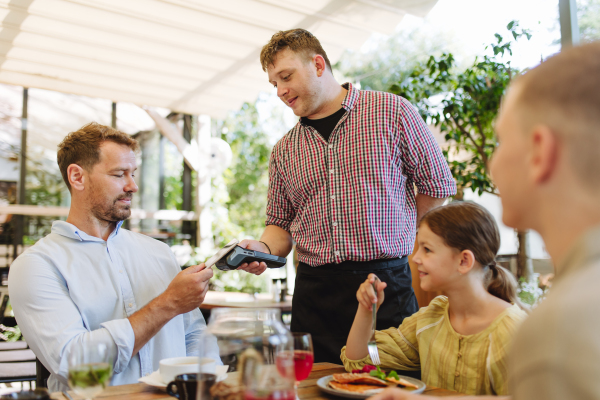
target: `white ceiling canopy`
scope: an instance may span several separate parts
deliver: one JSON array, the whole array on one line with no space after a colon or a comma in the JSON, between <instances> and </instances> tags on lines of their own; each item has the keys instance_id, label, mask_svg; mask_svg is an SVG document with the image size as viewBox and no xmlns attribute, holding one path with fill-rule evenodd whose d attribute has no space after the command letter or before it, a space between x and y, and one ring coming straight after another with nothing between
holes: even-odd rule
<instances>
[{"instance_id":1,"label":"white ceiling canopy","mask_svg":"<svg viewBox=\"0 0 600 400\"><path fill-rule=\"evenodd\" d=\"M332 63L336 62L345 48L358 48L374 32L390 34L406 13L424 17L438 0L103 0L0 0L0 82L16 85L165 108L189 114L207 114L221 119L227 111L239 108L244 101L254 101L261 90L272 90L258 60L261 48L276 31L300 27L309 30L319 38Z\"/></svg>"}]
</instances>

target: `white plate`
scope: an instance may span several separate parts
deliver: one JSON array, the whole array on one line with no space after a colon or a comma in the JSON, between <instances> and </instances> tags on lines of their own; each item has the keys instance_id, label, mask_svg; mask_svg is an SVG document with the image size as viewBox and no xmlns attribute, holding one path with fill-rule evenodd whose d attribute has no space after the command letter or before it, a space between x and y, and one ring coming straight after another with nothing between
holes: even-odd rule
<instances>
[{"instance_id":1,"label":"white plate","mask_svg":"<svg viewBox=\"0 0 600 400\"><path fill-rule=\"evenodd\" d=\"M317 382L317 386L322 390L327 393L338 396L355 399L365 399L375 394L380 392L386 388L371 390L365 393L354 393L346 392L334 389L328 386L329 383L333 378L332 374L319 379ZM413 384L417 385L419 389L412 390L411 393L422 393L426 387L425 383L419 380L407 376L399 375L399 377L404 379Z\"/></svg>"},{"instance_id":2,"label":"white plate","mask_svg":"<svg viewBox=\"0 0 600 400\"><path fill-rule=\"evenodd\" d=\"M156 387L161 388L166 388L168 382L164 383L158 370L148 376L142 377L137 381ZM217 382L221 381L226 379L227 375L228 365L217 365L216 368Z\"/></svg>"}]
</instances>

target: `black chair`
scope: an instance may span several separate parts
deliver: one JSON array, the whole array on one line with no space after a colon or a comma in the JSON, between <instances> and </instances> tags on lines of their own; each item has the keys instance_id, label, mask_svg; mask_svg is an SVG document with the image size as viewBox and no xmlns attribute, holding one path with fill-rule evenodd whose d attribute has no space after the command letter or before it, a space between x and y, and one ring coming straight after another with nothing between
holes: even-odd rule
<instances>
[{"instance_id":1,"label":"black chair","mask_svg":"<svg viewBox=\"0 0 600 400\"><path fill-rule=\"evenodd\" d=\"M35 378L36 384L36 388L48 388L48 386L47 382L50 375L50 373L40 361L36 357L36 380Z\"/></svg>"}]
</instances>

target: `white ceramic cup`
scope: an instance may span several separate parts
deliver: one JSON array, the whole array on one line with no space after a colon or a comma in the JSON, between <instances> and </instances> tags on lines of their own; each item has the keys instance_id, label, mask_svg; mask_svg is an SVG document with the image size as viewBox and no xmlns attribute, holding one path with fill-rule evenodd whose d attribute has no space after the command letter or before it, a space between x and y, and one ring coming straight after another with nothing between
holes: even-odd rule
<instances>
[{"instance_id":1,"label":"white ceramic cup","mask_svg":"<svg viewBox=\"0 0 600 400\"><path fill-rule=\"evenodd\" d=\"M200 361L199 357L192 356L188 357L180 357L164 359L159 362L159 373L164 383L167 384L172 381L177 375L189 373L197 373L201 371L205 373L210 373L214 374L216 370L216 361L210 358L202 358Z\"/></svg>"}]
</instances>

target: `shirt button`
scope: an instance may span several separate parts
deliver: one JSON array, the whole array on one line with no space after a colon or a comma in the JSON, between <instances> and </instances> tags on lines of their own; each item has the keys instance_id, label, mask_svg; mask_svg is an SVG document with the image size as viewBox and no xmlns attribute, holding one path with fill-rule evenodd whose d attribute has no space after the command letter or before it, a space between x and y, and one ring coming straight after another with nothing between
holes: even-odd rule
<instances>
[{"instance_id":1,"label":"shirt button","mask_svg":"<svg viewBox=\"0 0 600 400\"><path fill-rule=\"evenodd\" d=\"M341 255L340 254L340 252L339 251L335 251L334 255L335 254L337 256Z\"/></svg>"},{"instance_id":2,"label":"shirt button","mask_svg":"<svg viewBox=\"0 0 600 400\"><path fill-rule=\"evenodd\" d=\"M131 308L134 306L132 305L134 304L130 303L127 305Z\"/></svg>"},{"instance_id":3,"label":"shirt button","mask_svg":"<svg viewBox=\"0 0 600 400\"><path fill-rule=\"evenodd\" d=\"M333 195L330 196L331 199L335 199L335 196Z\"/></svg>"},{"instance_id":4,"label":"shirt button","mask_svg":"<svg viewBox=\"0 0 600 400\"><path fill-rule=\"evenodd\" d=\"M334 169L330 169L330 173L333 174L334 173Z\"/></svg>"},{"instance_id":5,"label":"shirt button","mask_svg":"<svg viewBox=\"0 0 600 400\"><path fill-rule=\"evenodd\" d=\"M462 357L462 355L460 352L457 354L458 358Z\"/></svg>"},{"instance_id":6,"label":"shirt button","mask_svg":"<svg viewBox=\"0 0 600 400\"><path fill-rule=\"evenodd\" d=\"M337 227L338 224L335 222L332 224L334 227Z\"/></svg>"},{"instance_id":7,"label":"shirt button","mask_svg":"<svg viewBox=\"0 0 600 400\"><path fill-rule=\"evenodd\" d=\"M456 378L457 377L459 377L459 375L460 375L458 371L455 373Z\"/></svg>"},{"instance_id":8,"label":"shirt button","mask_svg":"<svg viewBox=\"0 0 600 400\"><path fill-rule=\"evenodd\" d=\"M118 271L121 273L123 273L123 271L121 270Z\"/></svg>"},{"instance_id":9,"label":"shirt button","mask_svg":"<svg viewBox=\"0 0 600 400\"><path fill-rule=\"evenodd\" d=\"M333 145L330 144L329 147L331 150L333 147Z\"/></svg>"}]
</instances>

